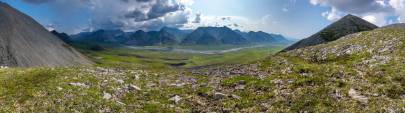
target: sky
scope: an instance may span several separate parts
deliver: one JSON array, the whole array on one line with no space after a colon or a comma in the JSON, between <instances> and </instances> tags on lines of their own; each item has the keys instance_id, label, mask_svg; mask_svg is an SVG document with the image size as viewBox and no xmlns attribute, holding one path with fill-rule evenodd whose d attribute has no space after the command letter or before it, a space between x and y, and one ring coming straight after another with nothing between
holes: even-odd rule
<instances>
[{"instance_id":1,"label":"sky","mask_svg":"<svg viewBox=\"0 0 405 113\"><path fill-rule=\"evenodd\" d=\"M227 26L233 29L238 29L244 31L262 31L279 34L292 38L299 39L305 38L313 34L335 21L348 14L353 14L379 26L402 22L405 22L405 0L0 0L9 4L13 7L32 17L48 29L72 34L97 30L100 29L120 29L126 31L131 31L142 30L149 31L158 30L164 26L185 29L194 29L199 27L212 26Z\"/></svg>"}]
</instances>

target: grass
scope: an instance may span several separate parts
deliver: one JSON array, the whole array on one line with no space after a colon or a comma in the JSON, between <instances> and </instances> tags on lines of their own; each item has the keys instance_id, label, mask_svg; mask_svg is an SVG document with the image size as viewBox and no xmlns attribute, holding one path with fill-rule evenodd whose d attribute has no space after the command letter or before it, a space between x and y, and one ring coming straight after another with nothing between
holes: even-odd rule
<instances>
[{"instance_id":1,"label":"grass","mask_svg":"<svg viewBox=\"0 0 405 113\"><path fill-rule=\"evenodd\" d=\"M242 50L240 51L227 53L219 55L200 55L194 56L189 59L187 65L184 67L190 67L207 66L211 65L230 64L245 64L249 63L266 58L269 55L273 54L278 51L281 50L281 47L268 48L264 47L265 48L255 48Z\"/></svg>"},{"instance_id":2,"label":"grass","mask_svg":"<svg viewBox=\"0 0 405 113\"><path fill-rule=\"evenodd\" d=\"M239 51L226 53L222 54L215 54L211 55L194 53L190 53L167 51L161 51L141 50L137 50L122 48L109 49L102 51L83 51L89 56L100 65L113 65L110 67L115 67L117 63L120 64L135 64L142 65L149 69L163 69L172 68L172 65L181 64L186 64L179 67L187 68L200 67L205 66L227 64L244 64L263 59L267 56L278 51L282 49L282 46L267 46L269 47L252 48ZM200 46L195 48L201 48Z\"/></svg>"}]
</instances>

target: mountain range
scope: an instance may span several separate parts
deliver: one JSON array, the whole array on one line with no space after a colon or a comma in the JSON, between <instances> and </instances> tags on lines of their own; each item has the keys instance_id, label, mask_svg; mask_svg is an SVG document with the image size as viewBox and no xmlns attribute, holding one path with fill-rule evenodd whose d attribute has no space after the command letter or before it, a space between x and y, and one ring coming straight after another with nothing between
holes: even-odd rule
<instances>
[{"instance_id":1,"label":"mountain range","mask_svg":"<svg viewBox=\"0 0 405 113\"><path fill-rule=\"evenodd\" d=\"M177 28L164 27L158 31L151 31L147 32L140 30L133 32L125 32L121 30L100 30L92 32L83 32L78 34L72 35L70 40L74 42L99 43L110 43L126 45L135 46L142 46L165 45L219 45L223 44L234 45L250 44L257 43L279 43L283 44L290 43L284 36L276 34L271 34L260 31L256 32L251 31L249 32L243 32L239 30L233 30L227 27L200 27L195 30L181 30Z\"/></svg>"}]
</instances>

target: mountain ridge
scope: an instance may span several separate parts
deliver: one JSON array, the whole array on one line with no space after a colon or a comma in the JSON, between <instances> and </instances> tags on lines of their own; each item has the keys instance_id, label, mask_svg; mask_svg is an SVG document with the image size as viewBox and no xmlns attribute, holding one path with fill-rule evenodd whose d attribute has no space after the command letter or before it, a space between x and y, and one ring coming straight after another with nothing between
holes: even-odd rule
<instances>
[{"instance_id":1,"label":"mountain ridge","mask_svg":"<svg viewBox=\"0 0 405 113\"><path fill-rule=\"evenodd\" d=\"M252 31L248 32L244 32L237 30L233 30L229 28L225 27L200 27L194 30L181 30L177 28L164 27L158 31L147 31L140 30L133 32L124 32L120 30L98 30L94 32L84 32L77 34L71 36L73 41L80 42L89 42L116 43L125 45L136 46L142 46L165 45L208 45L213 44L217 45L224 44L229 44L238 45L242 44L263 43L279 43L284 44L292 42L281 35L275 34L271 34L260 31L254 32ZM198 33L199 36L189 36L193 33ZM200 36L204 36L210 38L206 40ZM187 44L187 40L195 42ZM118 36L113 36L114 32L117 33ZM198 43L194 41L203 41ZM214 41L209 43L209 40ZM109 34L109 35L102 34L104 33ZM220 30L222 32L216 32Z\"/></svg>"},{"instance_id":2,"label":"mountain ridge","mask_svg":"<svg viewBox=\"0 0 405 113\"><path fill-rule=\"evenodd\" d=\"M0 59L0 66L21 67L55 67L66 66L81 65L92 64L87 58L70 46L65 43L53 34L48 31L41 25L32 18L13 8L7 4L0 2Z\"/></svg>"},{"instance_id":3,"label":"mountain ridge","mask_svg":"<svg viewBox=\"0 0 405 113\"><path fill-rule=\"evenodd\" d=\"M339 39L339 38L350 34L359 32L372 30L377 28L379 27L367 21L353 15L349 14L337 21L329 25L320 31L313 35L307 38L303 39L288 47L281 51L283 51L283 52L292 50L305 47L312 46L316 45L333 41Z\"/></svg>"},{"instance_id":4,"label":"mountain ridge","mask_svg":"<svg viewBox=\"0 0 405 113\"><path fill-rule=\"evenodd\" d=\"M193 32L184 39L181 43L181 44L186 45L190 45L197 44L201 43L197 41L205 41L202 43L206 43L205 37L206 39L207 37L211 40L216 42L220 42L220 44L233 44L237 45L242 44L247 44L248 42L249 41L234 31L227 27L199 27Z\"/></svg>"}]
</instances>

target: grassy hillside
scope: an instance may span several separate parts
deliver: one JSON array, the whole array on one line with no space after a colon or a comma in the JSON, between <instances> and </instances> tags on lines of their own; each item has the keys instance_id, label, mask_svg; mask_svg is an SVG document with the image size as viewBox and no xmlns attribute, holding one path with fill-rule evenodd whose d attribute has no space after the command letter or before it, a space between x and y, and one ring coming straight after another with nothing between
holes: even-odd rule
<instances>
[{"instance_id":1,"label":"grassy hillside","mask_svg":"<svg viewBox=\"0 0 405 113\"><path fill-rule=\"evenodd\" d=\"M264 103L270 104L276 111L298 111L337 112L404 112L405 110L405 53L405 29L381 29L368 32L364 32L351 35L330 43L283 53L270 57L262 62L258 62L263 70L270 73L264 78L272 78L275 84L272 92L274 92L273 98Z\"/></svg>"}]
</instances>

